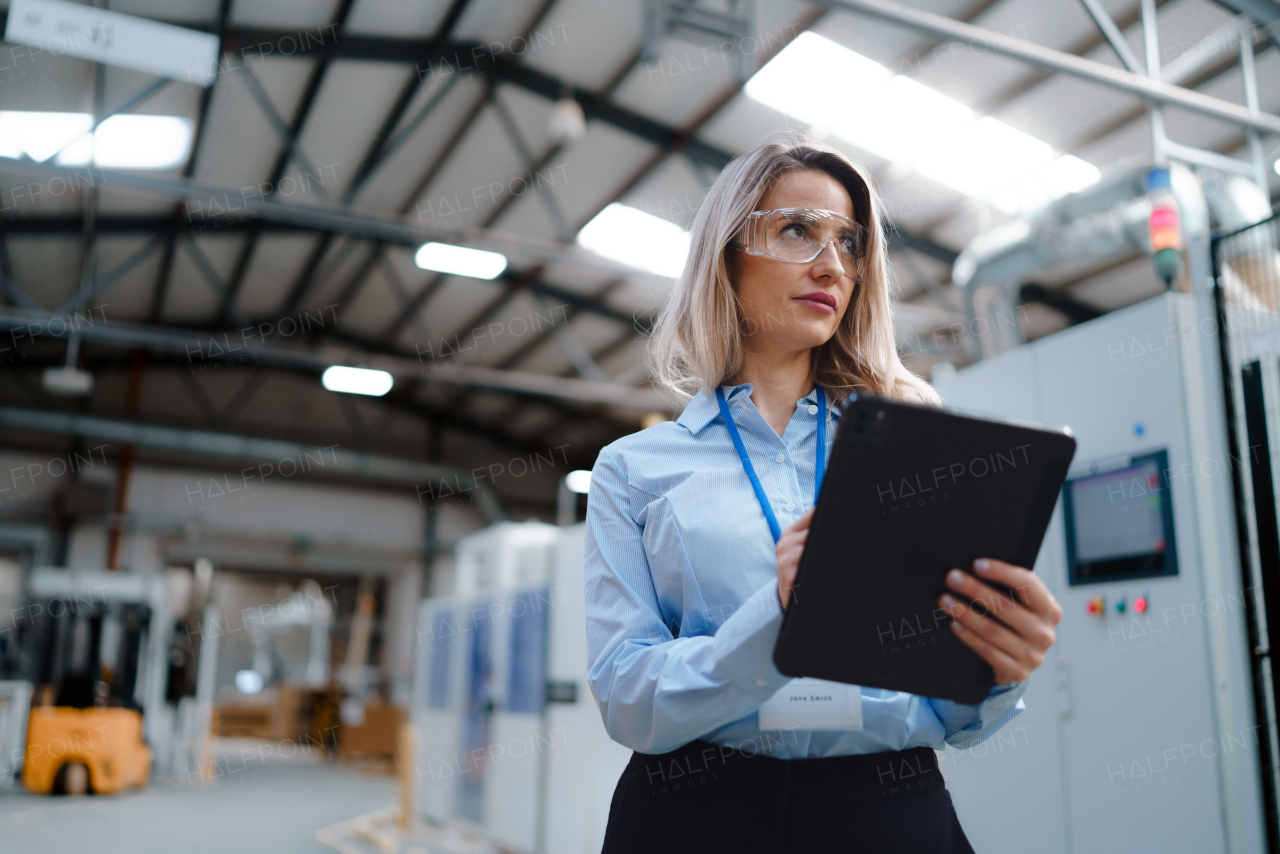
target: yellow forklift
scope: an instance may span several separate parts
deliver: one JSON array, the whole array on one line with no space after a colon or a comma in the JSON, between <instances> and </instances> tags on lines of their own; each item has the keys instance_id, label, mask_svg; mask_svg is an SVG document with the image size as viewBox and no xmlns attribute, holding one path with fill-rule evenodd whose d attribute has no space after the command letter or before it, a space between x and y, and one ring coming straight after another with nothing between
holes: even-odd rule
<instances>
[{"instance_id":1,"label":"yellow forklift","mask_svg":"<svg viewBox=\"0 0 1280 854\"><path fill-rule=\"evenodd\" d=\"M29 581L30 600L14 624L20 637L19 658L34 689L21 761L21 780L30 792L46 794L114 793L146 783L153 760L146 723L165 703L173 656L170 641L170 625L163 576L41 567L32 571Z\"/></svg>"}]
</instances>

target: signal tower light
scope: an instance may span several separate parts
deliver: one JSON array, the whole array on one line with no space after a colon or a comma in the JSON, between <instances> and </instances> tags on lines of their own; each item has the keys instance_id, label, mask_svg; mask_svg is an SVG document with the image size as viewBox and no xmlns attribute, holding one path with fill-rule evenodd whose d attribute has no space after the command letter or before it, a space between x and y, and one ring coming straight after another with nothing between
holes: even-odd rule
<instances>
[{"instance_id":1,"label":"signal tower light","mask_svg":"<svg viewBox=\"0 0 1280 854\"><path fill-rule=\"evenodd\" d=\"M1181 272L1182 262L1182 239L1178 206L1171 187L1171 174L1169 168L1154 168L1148 171L1146 184L1151 207L1148 223L1148 232L1152 262L1156 273L1165 283L1166 290L1171 290L1173 282Z\"/></svg>"}]
</instances>

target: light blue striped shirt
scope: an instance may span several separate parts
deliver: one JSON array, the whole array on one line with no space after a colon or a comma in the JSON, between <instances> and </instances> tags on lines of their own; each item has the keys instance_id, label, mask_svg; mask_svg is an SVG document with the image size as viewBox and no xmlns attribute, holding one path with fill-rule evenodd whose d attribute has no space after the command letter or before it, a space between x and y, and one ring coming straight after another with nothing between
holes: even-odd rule
<instances>
[{"instance_id":1,"label":"light blue striped shirt","mask_svg":"<svg viewBox=\"0 0 1280 854\"><path fill-rule=\"evenodd\" d=\"M776 553L770 531L723 422L714 395L704 390L692 399L676 423L666 422L618 440L602 450L591 475L586 541L586 604L591 687L610 735L616 741L642 753L663 753L697 739L786 758L820 757L897 750L918 746L966 748L983 740L1021 711L1025 683L997 687L979 707L864 686L861 690L864 727L856 731L760 731L757 709L789 680L772 663L772 651L783 616L776 594ZM724 387L731 411L760 480L784 529L813 506L817 403L814 392L802 399L780 438L751 401L751 384ZM829 406L834 426L839 407Z\"/></svg>"}]
</instances>

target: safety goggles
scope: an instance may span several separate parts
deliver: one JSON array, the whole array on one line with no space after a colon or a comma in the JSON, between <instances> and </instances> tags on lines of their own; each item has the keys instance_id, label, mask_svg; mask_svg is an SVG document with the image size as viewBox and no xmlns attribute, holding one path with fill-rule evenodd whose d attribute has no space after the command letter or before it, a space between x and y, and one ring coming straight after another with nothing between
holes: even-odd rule
<instances>
[{"instance_id":1,"label":"safety goggles","mask_svg":"<svg viewBox=\"0 0 1280 854\"><path fill-rule=\"evenodd\" d=\"M861 282L857 264L866 252L867 233L864 227L850 218L830 210L803 208L784 208L751 213L733 243L749 254L798 263L808 263L817 258L829 243L834 242L845 272L856 284Z\"/></svg>"}]
</instances>

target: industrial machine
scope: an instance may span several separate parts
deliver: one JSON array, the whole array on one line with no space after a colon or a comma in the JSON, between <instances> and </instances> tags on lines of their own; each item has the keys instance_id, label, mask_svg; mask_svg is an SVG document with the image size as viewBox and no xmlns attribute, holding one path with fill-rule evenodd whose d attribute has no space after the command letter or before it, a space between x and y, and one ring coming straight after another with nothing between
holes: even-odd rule
<instances>
[{"instance_id":1,"label":"industrial machine","mask_svg":"<svg viewBox=\"0 0 1280 854\"><path fill-rule=\"evenodd\" d=\"M519 850L572 854L600 850L613 788L631 753L609 739L587 685L586 636L583 571L583 525L564 528L542 524L502 522L459 540L455 548L455 592L421 602L418 621L418 658L411 715L421 734L417 770L420 810L430 818L468 821L492 840Z\"/></svg>"},{"instance_id":2,"label":"industrial machine","mask_svg":"<svg viewBox=\"0 0 1280 854\"><path fill-rule=\"evenodd\" d=\"M1264 851L1265 812L1258 744L1261 725L1253 703L1246 602L1236 538L1231 469L1243 463L1228 452L1213 295L1168 293L973 364L937 387L948 404L977 412L1071 427L1080 450L1035 567L1066 611L1048 662L1029 682L1025 712L993 738L966 751L946 750L943 765L958 813L977 851L993 852L1193 851L1199 853Z\"/></svg>"}]
</instances>

